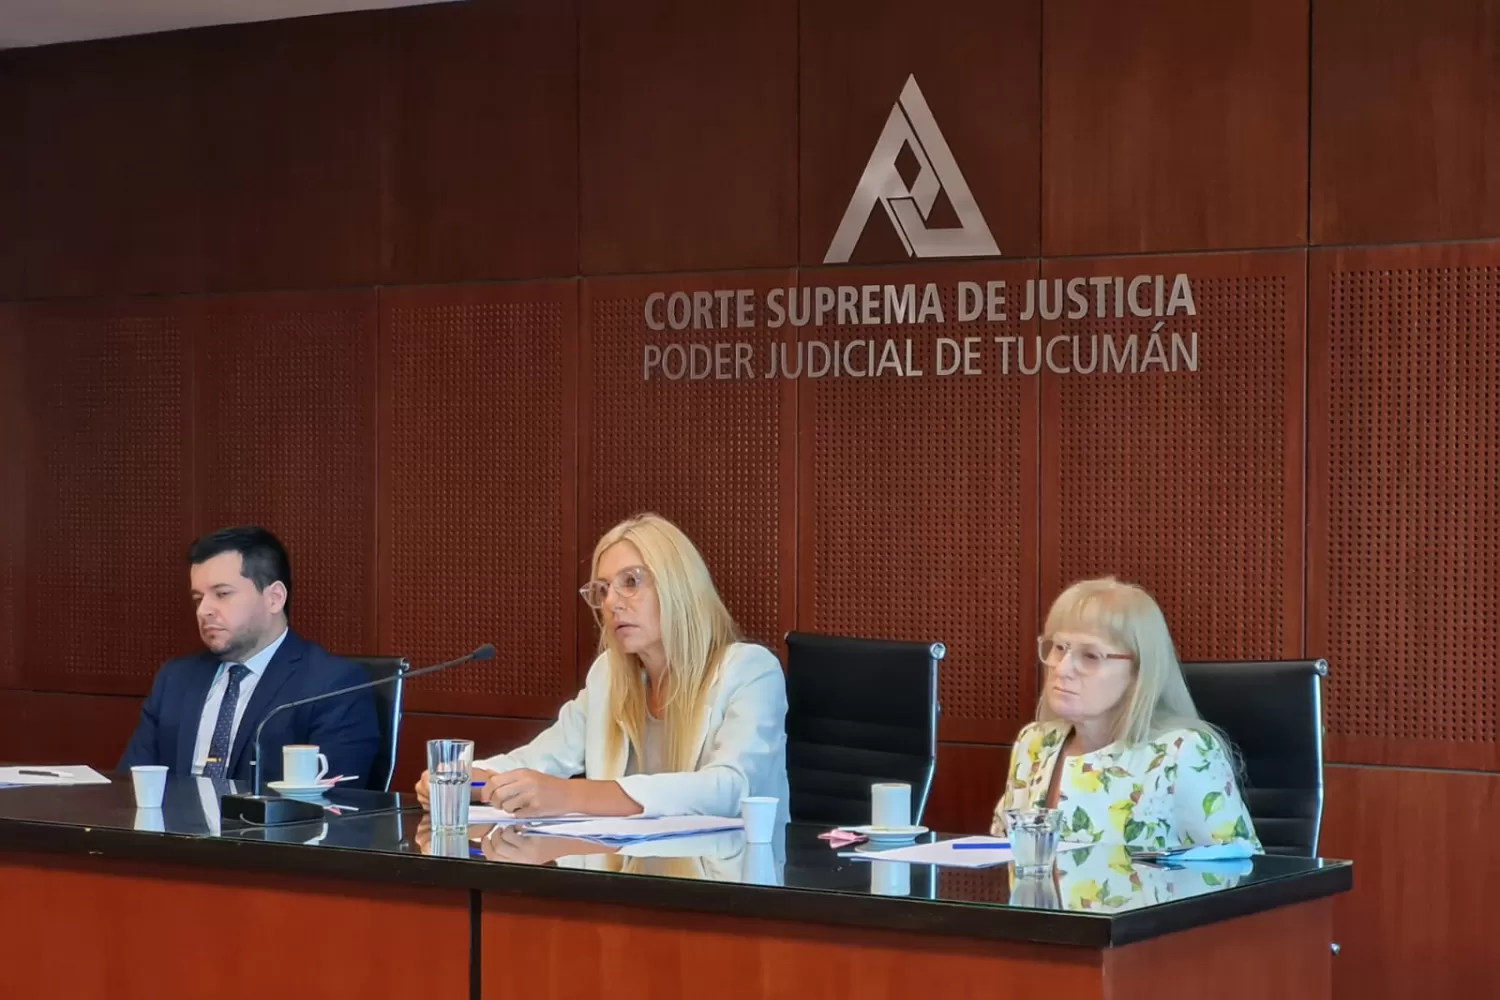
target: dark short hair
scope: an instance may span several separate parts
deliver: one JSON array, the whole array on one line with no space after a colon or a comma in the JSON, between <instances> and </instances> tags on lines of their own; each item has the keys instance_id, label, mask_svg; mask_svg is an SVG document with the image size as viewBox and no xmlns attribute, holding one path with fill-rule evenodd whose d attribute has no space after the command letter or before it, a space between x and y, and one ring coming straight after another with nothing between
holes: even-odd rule
<instances>
[{"instance_id":1,"label":"dark short hair","mask_svg":"<svg viewBox=\"0 0 1500 1000\"><path fill-rule=\"evenodd\" d=\"M286 549L274 534L259 526L238 526L224 528L202 537L193 542L189 548L187 557L189 565L198 565L226 552L238 552L242 558L242 574L253 582L259 592L278 580L282 582L288 594L283 609L289 620L292 591L291 567Z\"/></svg>"}]
</instances>

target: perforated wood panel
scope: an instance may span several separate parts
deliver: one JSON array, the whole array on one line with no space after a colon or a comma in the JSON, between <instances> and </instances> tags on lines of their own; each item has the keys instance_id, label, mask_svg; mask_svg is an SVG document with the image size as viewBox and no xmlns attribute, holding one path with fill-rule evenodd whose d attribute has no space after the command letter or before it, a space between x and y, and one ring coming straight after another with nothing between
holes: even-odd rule
<instances>
[{"instance_id":1,"label":"perforated wood panel","mask_svg":"<svg viewBox=\"0 0 1500 1000\"><path fill-rule=\"evenodd\" d=\"M21 576L23 571L25 462L26 440L21 345L14 307L0 304L0 686L13 686L19 681L20 643Z\"/></svg>"},{"instance_id":2,"label":"perforated wood panel","mask_svg":"<svg viewBox=\"0 0 1500 1000\"><path fill-rule=\"evenodd\" d=\"M293 579L292 624L301 634L338 654L375 652L375 489L376 297L371 290L234 297L204 301L197 311L194 333L197 384L195 492L198 530L208 531L233 524L258 524L274 532L289 549Z\"/></svg>"},{"instance_id":3,"label":"perforated wood panel","mask_svg":"<svg viewBox=\"0 0 1500 1000\"><path fill-rule=\"evenodd\" d=\"M1024 334L1014 290L1036 275L1035 263L1003 263L988 265L806 272L802 280L821 285L914 284L918 297L928 281L939 287L946 324L803 328L804 341L875 340L877 359L893 339L904 370L921 369L923 375L805 379L799 382L802 447L800 459L799 627L805 630L946 644L949 653L939 668L943 736L951 739L1008 741L1030 714L1035 695L1028 633L1034 616L1036 421L1037 397L1035 380L1003 372L993 337ZM958 281L1007 281L1011 303L1005 322L956 323ZM937 338L979 338L979 375L938 376L935 354ZM912 368L904 362L911 341Z\"/></svg>"},{"instance_id":4,"label":"perforated wood panel","mask_svg":"<svg viewBox=\"0 0 1500 1000\"><path fill-rule=\"evenodd\" d=\"M651 332L643 321L646 296L656 290L750 289L759 303L770 288L794 284L790 271L773 273L584 281L585 342L581 405L579 581L586 580L594 544L607 528L631 514L652 510L675 522L700 549L724 601L747 637L776 649L792 622L792 515L794 471L794 398L791 384L763 378L771 344L788 334L763 328L672 332ZM719 342L752 344L757 377L739 380L644 378L644 347ZM593 618L581 604L580 657L585 663L593 658L597 639Z\"/></svg>"},{"instance_id":5,"label":"perforated wood panel","mask_svg":"<svg viewBox=\"0 0 1500 1000\"><path fill-rule=\"evenodd\" d=\"M938 896L943 899L1000 904L1009 903L1012 893L1010 865L1003 865L998 867L971 870L933 867L939 878Z\"/></svg>"},{"instance_id":6,"label":"perforated wood panel","mask_svg":"<svg viewBox=\"0 0 1500 1000\"><path fill-rule=\"evenodd\" d=\"M1077 336L1080 350L1075 364L1069 340L1063 367L1099 365L1092 374L1055 374L1043 365L1042 592L1039 623L1062 586L1082 578L1110 574L1144 585L1163 607L1180 656L1187 659L1269 658L1298 653L1301 642L1304 255L1300 252L1045 262L1043 277L1123 276L1127 284L1136 274L1164 274L1163 312L1169 305L1174 274L1187 274L1198 315L1163 316L1161 356L1175 372L1147 362L1154 319L1112 316L1045 323L1044 338ZM1186 354L1192 330L1198 334L1197 371L1190 371ZM1136 366L1106 362L1128 354L1130 336L1137 336ZM1155 312L1154 286L1147 285L1136 301Z\"/></svg>"},{"instance_id":7,"label":"perforated wood panel","mask_svg":"<svg viewBox=\"0 0 1500 1000\"><path fill-rule=\"evenodd\" d=\"M1312 273L1312 399L1309 651L1330 659L1327 710L1331 752L1344 759L1476 768L1500 766L1500 667L1496 593L1500 591L1500 295L1500 245L1494 243L1316 253Z\"/></svg>"},{"instance_id":8,"label":"perforated wood panel","mask_svg":"<svg viewBox=\"0 0 1500 1000\"><path fill-rule=\"evenodd\" d=\"M415 663L435 663L460 655L487 641L496 644L496 659L414 682L407 696L413 709L544 716L576 691L574 665L574 418L577 288L572 281L491 286L392 289L381 293L381 651L405 655Z\"/></svg>"},{"instance_id":9,"label":"perforated wood panel","mask_svg":"<svg viewBox=\"0 0 1500 1000\"><path fill-rule=\"evenodd\" d=\"M143 694L162 660L191 650L195 641L184 554L190 535L189 381L185 327L176 303L161 301L123 301L76 305L34 305L22 311L27 403L33 430L29 458L23 680L37 690Z\"/></svg>"}]
</instances>

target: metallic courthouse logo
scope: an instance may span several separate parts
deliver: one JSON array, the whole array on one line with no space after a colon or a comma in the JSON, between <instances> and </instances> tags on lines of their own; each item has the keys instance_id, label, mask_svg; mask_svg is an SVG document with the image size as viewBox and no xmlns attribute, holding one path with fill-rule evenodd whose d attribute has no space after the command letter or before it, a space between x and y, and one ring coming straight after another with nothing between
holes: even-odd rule
<instances>
[{"instance_id":1,"label":"metallic courthouse logo","mask_svg":"<svg viewBox=\"0 0 1500 1000\"><path fill-rule=\"evenodd\" d=\"M964 178L913 76L909 76L880 136L826 254L823 263L847 263L877 202L884 208L910 257L931 258L994 256L1000 252ZM959 228L928 229L926 223L939 192L945 193L961 224ZM909 188L897 169L897 160L904 146L912 150L920 167Z\"/></svg>"}]
</instances>

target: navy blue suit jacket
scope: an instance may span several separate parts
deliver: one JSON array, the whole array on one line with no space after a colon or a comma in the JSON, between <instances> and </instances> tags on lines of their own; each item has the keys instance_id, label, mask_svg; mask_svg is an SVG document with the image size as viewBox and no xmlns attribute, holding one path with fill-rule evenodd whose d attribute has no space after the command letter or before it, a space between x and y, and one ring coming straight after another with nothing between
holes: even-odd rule
<instances>
[{"instance_id":1,"label":"navy blue suit jacket","mask_svg":"<svg viewBox=\"0 0 1500 1000\"><path fill-rule=\"evenodd\" d=\"M265 781L279 780L282 775L282 746L288 744L317 744L328 759L329 775L358 775L360 780L343 785L365 787L371 779L381 736L373 693L367 690L279 712L267 725L262 736ZM120 771L138 765L167 765L173 774L191 775L200 719L220 660L207 650L198 654L169 661L158 670L138 724L120 762ZM257 727L276 706L367 681L368 676L359 665L338 658L290 630L257 683L235 734L226 776L239 781L253 781L251 742Z\"/></svg>"}]
</instances>

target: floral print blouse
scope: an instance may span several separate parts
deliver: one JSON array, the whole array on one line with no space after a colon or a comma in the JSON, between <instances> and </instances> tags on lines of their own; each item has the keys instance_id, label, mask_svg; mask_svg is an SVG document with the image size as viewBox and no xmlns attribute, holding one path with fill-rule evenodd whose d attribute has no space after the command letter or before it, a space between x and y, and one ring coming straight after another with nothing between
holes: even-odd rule
<instances>
[{"instance_id":1,"label":"floral print blouse","mask_svg":"<svg viewBox=\"0 0 1500 1000\"><path fill-rule=\"evenodd\" d=\"M1059 786L1058 806L1063 816L1060 840L1082 844L1119 844L1142 849L1165 849L1248 840L1257 854L1263 850L1239 790L1231 761L1220 742L1206 731L1185 728L1168 731L1142 744L1115 743L1095 751L1067 757ZM1023 729L1012 750L1007 787L995 809L991 834L1004 836L1006 809L1045 807L1055 765L1071 727L1065 723L1033 723Z\"/></svg>"}]
</instances>

